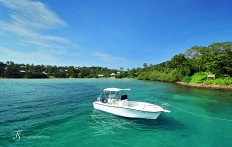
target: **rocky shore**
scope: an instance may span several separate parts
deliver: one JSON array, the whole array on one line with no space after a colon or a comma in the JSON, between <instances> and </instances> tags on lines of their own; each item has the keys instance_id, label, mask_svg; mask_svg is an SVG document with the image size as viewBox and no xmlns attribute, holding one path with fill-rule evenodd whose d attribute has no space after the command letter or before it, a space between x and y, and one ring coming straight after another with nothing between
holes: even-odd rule
<instances>
[{"instance_id":1,"label":"rocky shore","mask_svg":"<svg viewBox=\"0 0 232 147\"><path fill-rule=\"evenodd\" d=\"M230 85L223 85L225 86L219 85L213 85L199 84L193 84L182 82L176 82L176 84L182 85L186 86L199 88L206 89L210 89L225 90L232 90L232 86Z\"/></svg>"}]
</instances>

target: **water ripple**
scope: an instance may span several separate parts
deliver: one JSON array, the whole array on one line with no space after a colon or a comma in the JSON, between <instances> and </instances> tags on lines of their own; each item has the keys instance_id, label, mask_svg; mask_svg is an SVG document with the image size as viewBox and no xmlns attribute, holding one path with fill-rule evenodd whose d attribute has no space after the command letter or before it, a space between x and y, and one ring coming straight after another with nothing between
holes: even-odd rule
<instances>
[{"instance_id":1,"label":"water ripple","mask_svg":"<svg viewBox=\"0 0 232 147\"><path fill-rule=\"evenodd\" d=\"M103 89L108 87L131 88L132 90L134 99L144 99L148 98L167 102L181 108L206 115L224 118L232 119L232 107L231 92L210 91L210 92L198 89L194 89L177 86L169 83L148 82L124 79L120 80L116 79L56 79L28 80L24 80L0 80L0 125L0 137L2 146L37 146L41 147L66 146L97 146L101 147L106 146L110 147L115 146L132 146L136 147L145 146L188 146L192 147L199 146L209 147L214 146L232 146L232 143L227 140L232 140L231 134L232 130L231 123L217 121L196 117L171 108L172 113L166 114L162 113L156 120L132 119L117 116L93 109L92 101L95 101ZM22 135L29 136L49 136L51 139L30 139L22 138L19 142L13 141L11 133L17 130L22 130Z\"/></svg>"}]
</instances>

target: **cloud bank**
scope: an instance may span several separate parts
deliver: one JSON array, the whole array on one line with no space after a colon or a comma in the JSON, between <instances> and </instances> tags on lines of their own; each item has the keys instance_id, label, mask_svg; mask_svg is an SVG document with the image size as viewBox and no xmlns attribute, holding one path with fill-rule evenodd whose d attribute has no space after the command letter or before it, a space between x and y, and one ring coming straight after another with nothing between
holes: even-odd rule
<instances>
[{"instance_id":1,"label":"cloud bank","mask_svg":"<svg viewBox=\"0 0 232 147\"><path fill-rule=\"evenodd\" d=\"M18 45L28 46L32 46L32 51L27 53L36 58L41 58L45 57L40 54L51 54L48 56L57 55L62 55L60 54L68 55L67 48L79 47L77 45L64 38L58 36L54 36L48 35L43 32L50 30L68 26L62 19L46 6L43 3L34 1L24 0L0 0L0 5L4 6L7 10L8 14L8 19L0 20L0 35L4 35L15 39ZM27 54L16 50L7 48L7 52L6 52L6 48L2 47L0 49L3 52L8 53L11 52L12 55ZM49 58L52 59L54 58Z\"/></svg>"}]
</instances>

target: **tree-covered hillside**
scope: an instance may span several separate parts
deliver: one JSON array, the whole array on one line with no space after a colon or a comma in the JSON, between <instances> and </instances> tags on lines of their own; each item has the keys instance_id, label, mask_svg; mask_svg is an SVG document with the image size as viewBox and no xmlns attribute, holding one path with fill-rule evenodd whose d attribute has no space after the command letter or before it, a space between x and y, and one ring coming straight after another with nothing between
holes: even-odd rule
<instances>
[{"instance_id":1,"label":"tree-covered hillside","mask_svg":"<svg viewBox=\"0 0 232 147\"><path fill-rule=\"evenodd\" d=\"M30 64L32 65L26 64L18 64L11 61L7 61L6 63L2 62L0 62L0 75L1 77L10 78L46 78L50 77L59 78L94 78L92 77L98 78L100 74L101 75L105 77L109 77L111 73L115 73L118 71L114 69L108 69L106 66L105 68L101 67L84 67L64 66L58 66L42 65L38 65Z\"/></svg>"},{"instance_id":2,"label":"tree-covered hillside","mask_svg":"<svg viewBox=\"0 0 232 147\"><path fill-rule=\"evenodd\" d=\"M221 43L214 43L206 47L202 46L194 46L186 50L184 54L180 54L176 55L169 61L164 62L156 65L152 65L148 66L145 62L143 69L139 72L138 79L147 80L170 81L170 82L181 81L193 83L213 84L230 85L232 84L231 76L232 76L232 42L223 42ZM216 79L207 79L207 75L215 75Z\"/></svg>"}]
</instances>

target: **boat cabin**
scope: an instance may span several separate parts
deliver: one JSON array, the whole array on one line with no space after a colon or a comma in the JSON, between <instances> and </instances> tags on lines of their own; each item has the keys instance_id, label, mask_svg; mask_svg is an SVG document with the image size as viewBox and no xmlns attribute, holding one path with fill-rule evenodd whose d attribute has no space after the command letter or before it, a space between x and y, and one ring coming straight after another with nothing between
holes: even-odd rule
<instances>
[{"instance_id":1,"label":"boat cabin","mask_svg":"<svg viewBox=\"0 0 232 147\"><path fill-rule=\"evenodd\" d=\"M126 89L110 88L106 88L100 95L97 100L102 102L103 103L107 103L111 105L126 106L128 105L128 94L129 93L125 92L131 89Z\"/></svg>"}]
</instances>

